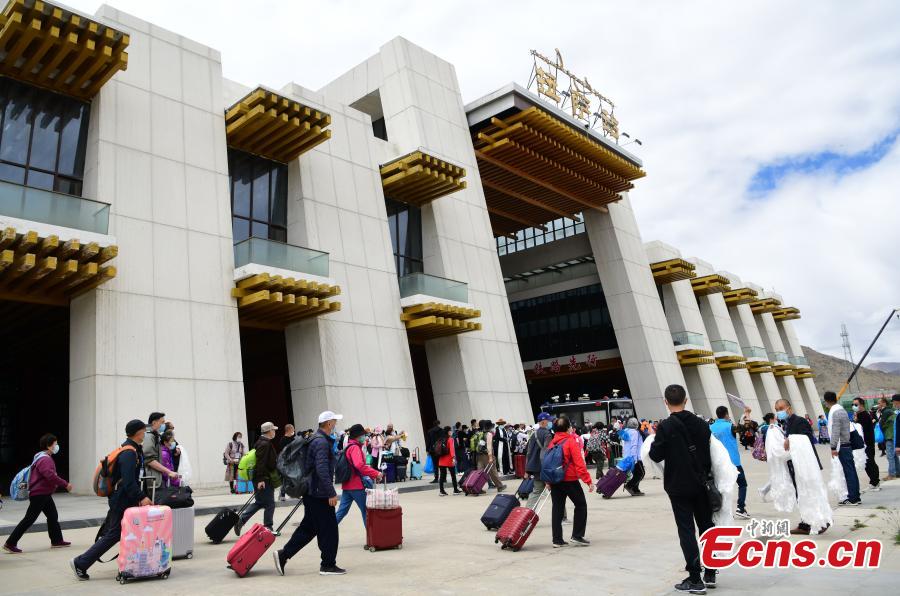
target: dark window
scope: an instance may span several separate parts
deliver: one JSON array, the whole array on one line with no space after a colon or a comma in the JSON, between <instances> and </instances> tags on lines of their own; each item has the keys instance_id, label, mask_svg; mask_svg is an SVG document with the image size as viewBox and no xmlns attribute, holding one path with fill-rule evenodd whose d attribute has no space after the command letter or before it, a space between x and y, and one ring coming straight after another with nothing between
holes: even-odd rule
<instances>
[{"instance_id":1,"label":"dark window","mask_svg":"<svg viewBox=\"0 0 900 596\"><path fill-rule=\"evenodd\" d=\"M510 303L510 307L522 359L526 361L569 356L576 354L616 348L617 343L600 283L593 285Z\"/></svg>"},{"instance_id":2,"label":"dark window","mask_svg":"<svg viewBox=\"0 0 900 596\"><path fill-rule=\"evenodd\" d=\"M251 236L286 242L287 210L287 165L235 150L229 149L229 169L231 180L232 214L233 222L233 242L237 243Z\"/></svg>"},{"instance_id":3,"label":"dark window","mask_svg":"<svg viewBox=\"0 0 900 596\"><path fill-rule=\"evenodd\" d=\"M389 228L397 272L399 276L423 271L422 225L421 212L419 208L386 198L386 204Z\"/></svg>"},{"instance_id":4,"label":"dark window","mask_svg":"<svg viewBox=\"0 0 900 596\"><path fill-rule=\"evenodd\" d=\"M382 117L372 121L373 135L377 138L387 141L388 139L387 135L385 119Z\"/></svg>"},{"instance_id":5,"label":"dark window","mask_svg":"<svg viewBox=\"0 0 900 596\"><path fill-rule=\"evenodd\" d=\"M583 233L585 230L583 222L578 222L570 218L559 218L544 224L546 231L536 228L527 228L516 232L515 237L500 236L496 238L497 251L500 256L542 245L546 243Z\"/></svg>"},{"instance_id":6,"label":"dark window","mask_svg":"<svg viewBox=\"0 0 900 596\"><path fill-rule=\"evenodd\" d=\"M89 104L4 77L0 78L0 180L81 196L84 165L89 115Z\"/></svg>"}]
</instances>

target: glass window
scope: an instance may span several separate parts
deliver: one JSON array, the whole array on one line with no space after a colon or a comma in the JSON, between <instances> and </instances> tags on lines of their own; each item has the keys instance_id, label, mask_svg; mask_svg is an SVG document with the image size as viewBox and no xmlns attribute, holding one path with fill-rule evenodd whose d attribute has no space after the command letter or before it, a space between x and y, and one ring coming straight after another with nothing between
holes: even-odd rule
<instances>
[{"instance_id":1,"label":"glass window","mask_svg":"<svg viewBox=\"0 0 900 596\"><path fill-rule=\"evenodd\" d=\"M77 195L81 195L88 124L88 104L7 78L0 77L0 178L7 181Z\"/></svg>"},{"instance_id":2,"label":"glass window","mask_svg":"<svg viewBox=\"0 0 900 596\"><path fill-rule=\"evenodd\" d=\"M544 230L537 228L527 228L516 231L512 237L504 236L497 237L496 241L498 254L503 255L540 246L546 243L583 233L585 232L584 224L580 222L576 223L575 219L565 217L552 220L544 224Z\"/></svg>"},{"instance_id":3,"label":"glass window","mask_svg":"<svg viewBox=\"0 0 900 596\"><path fill-rule=\"evenodd\" d=\"M232 194L233 241L236 243L250 236L285 242L287 238L287 165L235 150L229 149L229 169L232 185Z\"/></svg>"},{"instance_id":4,"label":"glass window","mask_svg":"<svg viewBox=\"0 0 900 596\"><path fill-rule=\"evenodd\" d=\"M397 272L399 276L423 271L422 225L421 212L419 208L386 198L386 209L388 216L388 223Z\"/></svg>"}]
</instances>

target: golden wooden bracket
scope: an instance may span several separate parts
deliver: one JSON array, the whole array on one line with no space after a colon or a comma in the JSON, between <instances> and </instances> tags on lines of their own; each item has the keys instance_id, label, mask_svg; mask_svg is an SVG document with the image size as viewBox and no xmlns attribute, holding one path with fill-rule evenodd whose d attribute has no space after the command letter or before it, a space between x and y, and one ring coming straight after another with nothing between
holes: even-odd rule
<instances>
[{"instance_id":1,"label":"golden wooden bracket","mask_svg":"<svg viewBox=\"0 0 900 596\"><path fill-rule=\"evenodd\" d=\"M481 310L434 302L404 307L401 318L407 330L409 340L416 342L421 342L431 339L472 331L479 331L482 327L481 323L467 320L480 317Z\"/></svg>"},{"instance_id":2,"label":"golden wooden bracket","mask_svg":"<svg viewBox=\"0 0 900 596\"><path fill-rule=\"evenodd\" d=\"M695 265L683 259L677 258L649 264L656 284L667 284L682 280L696 278Z\"/></svg>"},{"instance_id":3,"label":"golden wooden bracket","mask_svg":"<svg viewBox=\"0 0 900 596\"><path fill-rule=\"evenodd\" d=\"M419 207L448 194L467 188L464 179L467 170L419 150L398 158L380 167L380 173L385 196Z\"/></svg>"},{"instance_id":4,"label":"golden wooden bracket","mask_svg":"<svg viewBox=\"0 0 900 596\"><path fill-rule=\"evenodd\" d=\"M724 292L730 289L728 285L731 281L723 276L717 274L713 274L700 277L696 277L691 280L692 288L696 295L706 295L716 293Z\"/></svg>"},{"instance_id":5,"label":"golden wooden bracket","mask_svg":"<svg viewBox=\"0 0 900 596\"><path fill-rule=\"evenodd\" d=\"M303 319L341 310L341 303L329 298L341 294L340 286L266 273L261 273L236 282L231 294L237 301L240 324L244 326L271 329L282 329L291 324Z\"/></svg>"}]
</instances>

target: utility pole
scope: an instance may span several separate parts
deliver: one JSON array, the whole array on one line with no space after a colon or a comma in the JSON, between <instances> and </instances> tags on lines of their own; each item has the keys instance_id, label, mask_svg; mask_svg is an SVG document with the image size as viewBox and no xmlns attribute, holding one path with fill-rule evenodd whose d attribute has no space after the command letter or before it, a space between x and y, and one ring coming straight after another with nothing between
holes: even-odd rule
<instances>
[{"instance_id":1,"label":"utility pole","mask_svg":"<svg viewBox=\"0 0 900 596\"><path fill-rule=\"evenodd\" d=\"M849 339L849 335L846 324L842 323L841 326L841 331L843 354L844 359L849 365L849 371L852 371L854 366L854 362L851 345ZM861 391L858 379L855 379L856 389L858 395Z\"/></svg>"}]
</instances>

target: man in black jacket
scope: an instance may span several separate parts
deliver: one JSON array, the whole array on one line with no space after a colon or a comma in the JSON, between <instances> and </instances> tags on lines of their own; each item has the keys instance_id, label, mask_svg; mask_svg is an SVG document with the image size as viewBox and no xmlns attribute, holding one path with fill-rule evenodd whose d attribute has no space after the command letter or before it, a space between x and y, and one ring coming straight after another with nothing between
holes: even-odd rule
<instances>
[{"instance_id":1,"label":"man in black jacket","mask_svg":"<svg viewBox=\"0 0 900 596\"><path fill-rule=\"evenodd\" d=\"M438 483L438 476L439 468L437 464L439 456L435 454L435 446L439 438L441 438L444 434L439 420L435 420L433 426L427 431L426 438L426 446L428 454L431 455L434 469L434 478L430 483Z\"/></svg>"},{"instance_id":2,"label":"man in black jacket","mask_svg":"<svg viewBox=\"0 0 900 596\"><path fill-rule=\"evenodd\" d=\"M709 447L711 432L707 423L685 408L687 399L685 389L679 385L669 385L665 391L665 404L672 415L660 422L649 453L650 458L656 462L665 462L664 473L664 490L669 496L689 577L674 587L678 591L705 595L707 586L715 586L715 570L707 569L701 578L700 552L695 529L700 535L713 526L711 508L703 481L711 471L710 451Z\"/></svg>"},{"instance_id":3,"label":"man in black jacket","mask_svg":"<svg viewBox=\"0 0 900 596\"><path fill-rule=\"evenodd\" d=\"M124 448L117 457L112 477L115 490L108 498L109 510L104 524L102 533L94 544L81 555L70 560L70 566L77 578L82 581L90 579L87 570L92 565L115 544L120 540L122 519L126 509L136 506L146 506L152 504L140 486L140 475L143 468L143 455L142 444L146 430L145 424L140 420L132 420L125 426L126 440L120 445Z\"/></svg>"},{"instance_id":4,"label":"man in black jacket","mask_svg":"<svg viewBox=\"0 0 900 596\"><path fill-rule=\"evenodd\" d=\"M862 427L865 446L866 460L865 471L869 478L869 491L880 491L879 469L875 460L875 451L874 422L870 414L866 409L865 402L858 398L854 398L852 406L856 421Z\"/></svg>"},{"instance_id":5,"label":"man in black jacket","mask_svg":"<svg viewBox=\"0 0 900 596\"><path fill-rule=\"evenodd\" d=\"M275 489L281 485L281 478L277 471L276 464L277 459L274 446L272 442L278 428L272 422L266 422L261 425L261 435L254 446L256 453L256 462L253 474L253 482L256 486L255 498L253 503L246 508L236 524L234 530L239 537L243 526L259 509L264 509L264 526L273 532L275 505Z\"/></svg>"}]
</instances>

